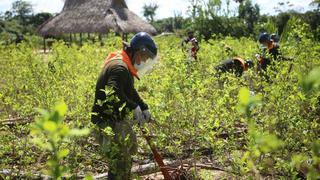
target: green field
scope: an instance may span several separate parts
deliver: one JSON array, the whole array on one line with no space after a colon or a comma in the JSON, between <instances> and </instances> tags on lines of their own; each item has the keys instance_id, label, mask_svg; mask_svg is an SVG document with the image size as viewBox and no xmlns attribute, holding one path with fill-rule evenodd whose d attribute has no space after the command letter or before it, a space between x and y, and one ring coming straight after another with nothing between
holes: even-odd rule
<instances>
[{"instance_id":1,"label":"green field","mask_svg":"<svg viewBox=\"0 0 320 180\"><path fill-rule=\"evenodd\" d=\"M224 170L229 177L251 179L266 177L273 179L294 179L306 175L312 180L320 177L320 143L319 139L320 129L320 93L316 89L319 85L319 69L309 73L320 65L320 44L306 37L299 40L289 39L281 43L282 54L295 59L291 61L275 62L275 69L267 71L273 82L267 82L253 69L246 72L240 79L231 74L226 74L219 78L216 77L214 68L221 61L236 55L245 58L254 59L254 55L260 51L256 40L247 38L238 39L230 37L213 38L207 41L201 40L198 60L188 64L186 55L178 47L181 39L173 35L154 38L159 48L159 61L153 69L136 82L137 90L148 105L157 123L148 125L148 128L153 135L156 146L167 160L187 160L193 163L209 163ZM95 84L103 63L108 53L121 48L121 38L110 36L103 47L98 44L85 44L81 47L74 45L68 47L62 42L56 42L48 54L40 53L32 40L18 45L0 46L0 164L0 170L8 170L7 178L13 177L15 173L21 173L30 178L48 168L47 162L53 151L33 142L34 137L29 133L34 131L33 120L40 118L37 108L49 109L59 102L65 102L68 108L63 123L71 128L92 128L90 117L91 107L93 103ZM60 149L68 149L69 153L61 158L60 165L70 168L65 176L92 175L107 172L107 162L100 156L98 146L90 134L75 138L68 138L58 143ZM151 152L138 130L140 152L134 158L134 165L143 164L153 160ZM194 178L212 179L213 175L209 170L191 169ZM47 135L43 142L48 142L50 138ZM226 51L226 47L231 47L232 51ZM249 96L249 89L253 95Z\"/></svg>"}]
</instances>

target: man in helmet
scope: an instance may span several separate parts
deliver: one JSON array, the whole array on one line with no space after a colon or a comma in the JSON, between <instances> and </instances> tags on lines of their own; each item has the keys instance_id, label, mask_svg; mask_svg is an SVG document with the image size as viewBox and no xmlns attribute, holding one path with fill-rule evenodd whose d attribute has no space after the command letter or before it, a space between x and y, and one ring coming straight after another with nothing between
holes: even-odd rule
<instances>
[{"instance_id":1,"label":"man in helmet","mask_svg":"<svg viewBox=\"0 0 320 180\"><path fill-rule=\"evenodd\" d=\"M258 70L262 70L261 69L265 71L267 70L267 66L272 64L274 60L275 61L279 60L282 61L291 61L294 59L290 57L284 57L280 52L280 47L278 43L279 41L279 37L275 34L273 34L269 35L268 33L264 32L265 33L261 33L258 40L259 40L259 43L263 45L263 51L262 55L258 54L256 54L256 57L258 60L259 61Z\"/></svg>"},{"instance_id":2,"label":"man in helmet","mask_svg":"<svg viewBox=\"0 0 320 180\"><path fill-rule=\"evenodd\" d=\"M247 71L248 69L253 67L254 65L252 60L245 60L239 57L233 57L232 59L226 60L220 63L220 65L216 66L215 69L217 72L217 76L220 77L221 73L227 73L225 72L234 73L237 77L241 77L244 71Z\"/></svg>"},{"instance_id":3,"label":"man in helmet","mask_svg":"<svg viewBox=\"0 0 320 180\"><path fill-rule=\"evenodd\" d=\"M262 55L257 54L256 56L259 61L258 69L260 70L261 69L265 71L267 70L267 66L270 65L271 65L272 61L276 61L280 55L279 49L279 45L277 42L270 38L270 36L268 33L264 32L265 33L261 33L258 40L259 40L259 43L263 45L263 51Z\"/></svg>"},{"instance_id":4,"label":"man in helmet","mask_svg":"<svg viewBox=\"0 0 320 180\"><path fill-rule=\"evenodd\" d=\"M108 179L125 180L130 178L130 173L132 165L132 155L136 153L137 147L136 136L132 128L133 123L136 122L140 125L150 120L151 115L148 109L148 106L140 97L134 86L134 78L139 79L135 66L147 61L156 57L157 53L157 47L150 35L144 32L139 32L131 39L130 43L124 43L124 50L116 52L110 53L105 61L101 74L100 74L96 84L95 97L94 104L92 108L92 113L91 120L96 126L96 137L101 146L102 150L108 161L109 165ZM134 116L134 120L128 116L133 112Z\"/></svg>"},{"instance_id":5,"label":"man in helmet","mask_svg":"<svg viewBox=\"0 0 320 180\"><path fill-rule=\"evenodd\" d=\"M183 40L181 44L184 50L185 49L186 49L188 53L192 58L197 59L197 52L198 52L200 48L197 40L194 36L194 35L193 31L188 31L188 37Z\"/></svg>"}]
</instances>

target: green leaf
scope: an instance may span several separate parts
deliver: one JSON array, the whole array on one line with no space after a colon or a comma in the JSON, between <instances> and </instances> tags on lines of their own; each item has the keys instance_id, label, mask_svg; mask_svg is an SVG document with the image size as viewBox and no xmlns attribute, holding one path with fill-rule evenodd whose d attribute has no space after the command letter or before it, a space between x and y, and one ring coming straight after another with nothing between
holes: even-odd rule
<instances>
[{"instance_id":1,"label":"green leaf","mask_svg":"<svg viewBox=\"0 0 320 180\"><path fill-rule=\"evenodd\" d=\"M55 122L51 121L45 121L43 125L44 130L51 132L53 132L57 130L57 124Z\"/></svg>"},{"instance_id":2,"label":"green leaf","mask_svg":"<svg viewBox=\"0 0 320 180\"><path fill-rule=\"evenodd\" d=\"M85 180L94 180L93 176L91 175L86 175L84 179Z\"/></svg>"},{"instance_id":3,"label":"green leaf","mask_svg":"<svg viewBox=\"0 0 320 180\"><path fill-rule=\"evenodd\" d=\"M38 108L34 109L42 116L42 119L49 119L50 115L49 111L42 109Z\"/></svg>"},{"instance_id":4,"label":"green leaf","mask_svg":"<svg viewBox=\"0 0 320 180\"><path fill-rule=\"evenodd\" d=\"M59 151L57 155L58 159L61 159L65 157L69 154L69 150L67 149L63 149Z\"/></svg>"},{"instance_id":5,"label":"green leaf","mask_svg":"<svg viewBox=\"0 0 320 180\"><path fill-rule=\"evenodd\" d=\"M61 125L60 128L60 132L59 132L61 136L65 136L69 134L70 130L70 128L69 127L65 125Z\"/></svg>"},{"instance_id":6,"label":"green leaf","mask_svg":"<svg viewBox=\"0 0 320 180\"><path fill-rule=\"evenodd\" d=\"M68 109L66 104L63 102L61 102L57 104L54 108L54 110L58 112L60 116L64 116L66 114L67 110Z\"/></svg>"},{"instance_id":7,"label":"green leaf","mask_svg":"<svg viewBox=\"0 0 320 180\"><path fill-rule=\"evenodd\" d=\"M87 129L71 129L71 131L69 133L70 136L85 136L89 134L90 133L90 129L86 128Z\"/></svg>"},{"instance_id":8,"label":"green leaf","mask_svg":"<svg viewBox=\"0 0 320 180\"><path fill-rule=\"evenodd\" d=\"M249 89L242 87L239 92L239 97L238 95L240 105L247 106L249 105L250 92Z\"/></svg>"},{"instance_id":9,"label":"green leaf","mask_svg":"<svg viewBox=\"0 0 320 180\"><path fill-rule=\"evenodd\" d=\"M320 88L320 67L316 67L318 68L313 69L307 76L303 78L302 83L302 87L304 91L305 92L307 93L311 91L312 90L316 90Z\"/></svg>"}]
</instances>

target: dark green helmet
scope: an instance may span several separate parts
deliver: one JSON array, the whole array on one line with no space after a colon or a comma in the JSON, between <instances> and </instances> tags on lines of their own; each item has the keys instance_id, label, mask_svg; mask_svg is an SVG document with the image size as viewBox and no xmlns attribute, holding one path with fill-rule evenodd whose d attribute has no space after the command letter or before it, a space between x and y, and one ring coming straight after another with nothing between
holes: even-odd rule
<instances>
[{"instance_id":1,"label":"dark green helmet","mask_svg":"<svg viewBox=\"0 0 320 180\"><path fill-rule=\"evenodd\" d=\"M260 34L258 39L260 43L266 42L270 41L270 35L267 33L265 32Z\"/></svg>"},{"instance_id":2,"label":"dark green helmet","mask_svg":"<svg viewBox=\"0 0 320 180\"><path fill-rule=\"evenodd\" d=\"M158 55L157 54L157 47L154 41L148 33L144 32L139 32L131 39L130 43L130 47L135 51L141 50L145 48L150 51L153 55L154 56Z\"/></svg>"}]
</instances>

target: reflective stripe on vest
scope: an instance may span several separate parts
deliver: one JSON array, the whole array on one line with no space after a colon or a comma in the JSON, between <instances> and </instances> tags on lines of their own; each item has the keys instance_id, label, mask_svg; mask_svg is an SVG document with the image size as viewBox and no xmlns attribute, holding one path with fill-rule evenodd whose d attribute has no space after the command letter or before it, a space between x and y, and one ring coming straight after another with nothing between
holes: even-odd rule
<instances>
[{"instance_id":1,"label":"reflective stripe on vest","mask_svg":"<svg viewBox=\"0 0 320 180\"><path fill-rule=\"evenodd\" d=\"M241 67L242 66L244 71L245 71L249 68L248 67L243 59L239 57L234 57L233 59L239 61L241 63Z\"/></svg>"}]
</instances>

